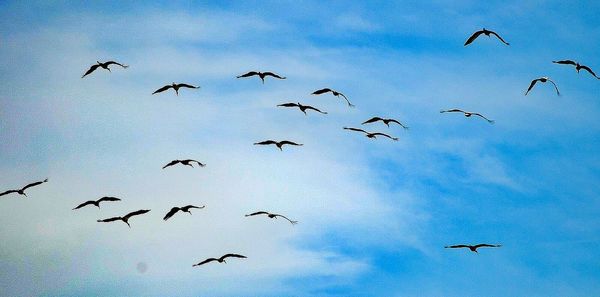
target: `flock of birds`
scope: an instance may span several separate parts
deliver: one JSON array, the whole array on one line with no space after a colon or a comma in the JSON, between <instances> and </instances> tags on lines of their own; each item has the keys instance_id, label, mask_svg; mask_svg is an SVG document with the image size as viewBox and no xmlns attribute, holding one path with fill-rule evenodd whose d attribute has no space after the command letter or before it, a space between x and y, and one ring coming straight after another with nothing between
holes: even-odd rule
<instances>
[{"instance_id":1,"label":"flock of birds","mask_svg":"<svg viewBox=\"0 0 600 297\"><path fill-rule=\"evenodd\" d=\"M121 221L131 227L129 221L132 217L149 213L150 209L142 209L119 216L97 220L97 222L110 222ZM263 72L251 71L236 77L238 78L246 78L258 76L263 84L267 77L282 80L287 78L272 72ZM92 66L83 74L82 79L100 68L111 71L110 66L114 64L125 69L129 66L114 61L98 62ZM472 34L463 45L466 46L470 44L483 34L489 37L494 36L507 46L510 45L498 34L485 28ZM187 205L180 207L173 207L166 214L162 220L166 221L179 212L191 214L191 209L202 209L206 206ZM155 90L152 95L173 89L178 96L180 88L197 89L200 87L184 83L172 83ZM306 115L308 110L323 114L328 113L312 106L291 102L277 105L276 107L297 108ZM92 200L81 203L72 210L77 210L92 205L100 208L100 203L122 201L116 197L103 197L96 200ZM586 71L597 79L600 79L589 67L571 60L551 61L556 64L574 66L578 73L582 70ZM471 245L462 244L445 246L445 248L466 248L473 252L477 253L479 248L496 248L502 245L482 243L481 244ZM342 127L346 130L363 133L367 138L376 139L379 135L395 141L399 139L380 132L369 132L359 128L349 127ZM254 143L254 145L275 145L279 150L283 150L283 145L300 146L304 145L288 140L276 141L272 139ZM392 122L405 129L410 128L397 120L390 118L374 117L363 122L362 125L375 123L381 121L389 128ZM489 123L495 123L480 113L454 108L446 110L441 110L440 113L461 113L468 118L474 116L484 119ZM247 258L243 255L229 253L217 258L209 258L193 265L193 267L203 265L211 262L226 263L225 258ZM163 166L162 170L178 164L191 167L195 164L201 168L207 165L191 158L183 160L174 160ZM320 95L330 93L334 96L345 100L349 107L355 107L344 94L329 88L323 88L310 93L314 95ZM0 196L16 193L27 197L25 191L49 181L45 180L31 183L19 189L10 190L0 193ZM543 83L550 82L555 88L557 95L561 95L558 87L554 81L544 76L532 80L524 95L529 94L537 83ZM297 222L283 215L264 211L258 211L245 216L249 217L263 215L272 219L280 217L286 220L294 226Z\"/></svg>"}]
</instances>

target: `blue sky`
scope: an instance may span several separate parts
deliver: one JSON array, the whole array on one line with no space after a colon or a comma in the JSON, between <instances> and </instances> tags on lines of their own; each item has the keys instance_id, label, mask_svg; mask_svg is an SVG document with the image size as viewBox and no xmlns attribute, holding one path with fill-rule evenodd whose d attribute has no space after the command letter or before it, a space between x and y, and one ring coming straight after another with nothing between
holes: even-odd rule
<instances>
[{"instance_id":1,"label":"blue sky","mask_svg":"<svg viewBox=\"0 0 600 297\"><path fill-rule=\"evenodd\" d=\"M592 296L600 295L599 145L600 80L550 61L573 58L600 72L598 2L522 1L366 1L249 1L128 3L107 1L85 4L59 1L5 2L0 3L0 153L0 189L10 189L48 176L51 182L30 191L28 198L2 197L0 211L0 295L13 296ZM341 128L356 125L373 116L395 117L410 126L409 131L377 124L367 128L400 137L398 143L382 139L374 141ZM143 208L153 209L148 215L133 219L131 229L121 224L98 224L95 220ZM245 219L244 214L261 209L284 213L301 222L296 226L260 218ZM230 252L246 254L249 259L192 269L199 260ZM81 75L92 63L113 59L132 66L126 70L98 71L82 80ZM496 242L504 247L474 254L463 250L445 250L445 244ZM234 77L250 70L273 71L289 77L284 81L239 80ZM203 204L207 208L163 223L161 219L172 205ZM512 45L506 46L493 39L481 38L468 47L462 46L468 35L484 27L498 32ZM77 203L107 195L122 197L123 201L94 209L71 210ZM169 160L190 157L207 163L206 168L159 170ZM304 142L304 147L284 149L255 147L251 143L270 138ZM174 81L200 85L200 90L150 95L156 88ZM479 111L496 121L495 125L454 114L439 114L446 107ZM523 95L531 79L547 75L554 79L564 95L557 97L550 85L538 85L528 97ZM288 101L310 104L329 112L327 116L274 107ZM322 86L341 90L358 107L350 109L337 97L308 95ZM149 265L145 274L136 270L139 262Z\"/></svg>"}]
</instances>

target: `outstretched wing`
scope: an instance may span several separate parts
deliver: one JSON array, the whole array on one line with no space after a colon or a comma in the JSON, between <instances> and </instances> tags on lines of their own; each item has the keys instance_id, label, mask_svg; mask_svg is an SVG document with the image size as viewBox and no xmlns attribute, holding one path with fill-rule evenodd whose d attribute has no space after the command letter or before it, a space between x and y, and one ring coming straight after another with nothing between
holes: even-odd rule
<instances>
[{"instance_id":1,"label":"outstretched wing","mask_svg":"<svg viewBox=\"0 0 600 297\"><path fill-rule=\"evenodd\" d=\"M600 77L599 77L587 66L581 65L580 68L585 70L589 72L592 75L598 79L600 79Z\"/></svg>"},{"instance_id":2,"label":"outstretched wing","mask_svg":"<svg viewBox=\"0 0 600 297\"><path fill-rule=\"evenodd\" d=\"M470 246L466 245L464 245L460 244L462 245L456 245L446 246L443 248L470 248Z\"/></svg>"},{"instance_id":3,"label":"outstretched wing","mask_svg":"<svg viewBox=\"0 0 600 297\"><path fill-rule=\"evenodd\" d=\"M327 114L327 112L324 112L314 107L310 106L305 106L306 109L310 109L323 114Z\"/></svg>"},{"instance_id":4,"label":"outstretched wing","mask_svg":"<svg viewBox=\"0 0 600 297\"><path fill-rule=\"evenodd\" d=\"M317 90L312 93L312 95L318 95L323 94L328 92L332 92L333 91L329 88L322 88L324 89Z\"/></svg>"},{"instance_id":5,"label":"outstretched wing","mask_svg":"<svg viewBox=\"0 0 600 297\"><path fill-rule=\"evenodd\" d=\"M199 207L197 206L192 205L188 205L180 208L185 211L190 211L188 210L194 208L197 209L202 209L206 207L204 206Z\"/></svg>"},{"instance_id":6,"label":"outstretched wing","mask_svg":"<svg viewBox=\"0 0 600 297\"><path fill-rule=\"evenodd\" d=\"M128 219L134 216L135 216L139 215L144 214L150 211L151 210L137 210L139 211L135 211L128 214L123 217L123 219L127 220Z\"/></svg>"},{"instance_id":7,"label":"outstretched wing","mask_svg":"<svg viewBox=\"0 0 600 297\"><path fill-rule=\"evenodd\" d=\"M286 216L278 214L275 214L276 218L277 216L280 217L281 217L287 220L292 224L294 225L298 223L297 221L293 221L286 217Z\"/></svg>"},{"instance_id":8,"label":"outstretched wing","mask_svg":"<svg viewBox=\"0 0 600 297\"><path fill-rule=\"evenodd\" d=\"M481 30L479 31L477 31L470 36L467 40L464 45L465 46L469 45L471 43L483 33L483 31Z\"/></svg>"},{"instance_id":9,"label":"outstretched wing","mask_svg":"<svg viewBox=\"0 0 600 297\"><path fill-rule=\"evenodd\" d=\"M170 88L172 88L172 85L168 85L164 86L158 89L151 94L154 94L159 93L169 89Z\"/></svg>"},{"instance_id":10,"label":"outstretched wing","mask_svg":"<svg viewBox=\"0 0 600 297\"><path fill-rule=\"evenodd\" d=\"M296 103L286 103L277 105L279 107L296 107L300 106Z\"/></svg>"},{"instance_id":11,"label":"outstretched wing","mask_svg":"<svg viewBox=\"0 0 600 297\"><path fill-rule=\"evenodd\" d=\"M265 141L254 143L254 145L264 145L277 144L277 142L272 140L267 140Z\"/></svg>"},{"instance_id":12,"label":"outstretched wing","mask_svg":"<svg viewBox=\"0 0 600 297\"><path fill-rule=\"evenodd\" d=\"M181 209L178 207L174 207L165 215L166 216L162 219L166 221L167 220L172 217L175 213L176 213Z\"/></svg>"},{"instance_id":13,"label":"outstretched wing","mask_svg":"<svg viewBox=\"0 0 600 297\"><path fill-rule=\"evenodd\" d=\"M48 181L48 179L46 179L43 181L36 182L26 185L26 186L22 188L22 192L23 191L31 187L33 187L39 185Z\"/></svg>"},{"instance_id":14,"label":"outstretched wing","mask_svg":"<svg viewBox=\"0 0 600 297\"><path fill-rule=\"evenodd\" d=\"M114 64L120 66L124 68L128 68L130 66L126 65L113 61L109 61L105 63L107 67L108 66L112 64Z\"/></svg>"},{"instance_id":15,"label":"outstretched wing","mask_svg":"<svg viewBox=\"0 0 600 297\"><path fill-rule=\"evenodd\" d=\"M88 205L93 204L94 204L95 201L87 201L79 205L72 209L74 210L79 209Z\"/></svg>"},{"instance_id":16,"label":"outstretched wing","mask_svg":"<svg viewBox=\"0 0 600 297\"><path fill-rule=\"evenodd\" d=\"M355 105L353 105L343 93L337 92L338 95L341 96L346 100L349 107L355 107Z\"/></svg>"},{"instance_id":17,"label":"outstretched wing","mask_svg":"<svg viewBox=\"0 0 600 297\"><path fill-rule=\"evenodd\" d=\"M193 162L197 163L200 167L204 167L207 165L205 164L204 164L196 160L190 159L184 160L187 162Z\"/></svg>"},{"instance_id":18,"label":"outstretched wing","mask_svg":"<svg viewBox=\"0 0 600 297\"><path fill-rule=\"evenodd\" d=\"M556 91L558 96L560 96L560 93L558 88L554 81L550 80L552 79L546 79L550 82L551 82L554 87Z\"/></svg>"},{"instance_id":19,"label":"outstretched wing","mask_svg":"<svg viewBox=\"0 0 600 297\"><path fill-rule=\"evenodd\" d=\"M409 129L409 127L394 119L388 119L389 122L397 123L399 125L403 128L405 129Z\"/></svg>"},{"instance_id":20,"label":"outstretched wing","mask_svg":"<svg viewBox=\"0 0 600 297\"><path fill-rule=\"evenodd\" d=\"M379 117L374 117L362 123L364 126L364 124L373 123L384 119L381 118Z\"/></svg>"},{"instance_id":21,"label":"outstretched wing","mask_svg":"<svg viewBox=\"0 0 600 297\"><path fill-rule=\"evenodd\" d=\"M0 193L0 197L1 196L13 193L18 193L18 191L16 190L9 190L2 193Z\"/></svg>"},{"instance_id":22,"label":"outstretched wing","mask_svg":"<svg viewBox=\"0 0 600 297\"><path fill-rule=\"evenodd\" d=\"M182 87L196 89L201 88L199 87L193 86L188 84L182 83L178 84L179 87Z\"/></svg>"},{"instance_id":23,"label":"outstretched wing","mask_svg":"<svg viewBox=\"0 0 600 297\"><path fill-rule=\"evenodd\" d=\"M494 122L494 120L491 120L482 115L483 114L477 113L472 113L472 114L480 117L493 124Z\"/></svg>"},{"instance_id":24,"label":"outstretched wing","mask_svg":"<svg viewBox=\"0 0 600 297\"><path fill-rule=\"evenodd\" d=\"M176 164L182 162L179 160L174 160L170 162L169 163L162 167L162 169L164 169L170 166L172 166Z\"/></svg>"},{"instance_id":25,"label":"outstretched wing","mask_svg":"<svg viewBox=\"0 0 600 297\"><path fill-rule=\"evenodd\" d=\"M227 255L223 255L220 259L221 260L223 260L229 257L242 258L247 258L247 257L242 255L236 254L225 254Z\"/></svg>"},{"instance_id":26,"label":"outstretched wing","mask_svg":"<svg viewBox=\"0 0 600 297\"><path fill-rule=\"evenodd\" d=\"M507 45L511 45L508 43L498 34L496 32L490 31L490 33L494 35L502 42Z\"/></svg>"},{"instance_id":27,"label":"outstretched wing","mask_svg":"<svg viewBox=\"0 0 600 297\"><path fill-rule=\"evenodd\" d=\"M93 65L86 71L82 77L83 78L89 74L90 74L96 70L100 65L96 64L94 65Z\"/></svg>"},{"instance_id":28,"label":"outstretched wing","mask_svg":"<svg viewBox=\"0 0 600 297\"><path fill-rule=\"evenodd\" d=\"M343 127L343 129L355 131L360 132L364 132L362 133L370 134L366 131L358 128L347 127Z\"/></svg>"},{"instance_id":29,"label":"outstretched wing","mask_svg":"<svg viewBox=\"0 0 600 297\"><path fill-rule=\"evenodd\" d=\"M525 96L530 92L539 79L536 79L532 80L525 94Z\"/></svg>"},{"instance_id":30,"label":"outstretched wing","mask_svg":"<svg viewBox=\"0 0 600 297\"><path fill-rule=\"evenodd\" d=\"M270 72L264 72L263 75L266 76L270 76L280 79L286 79L286 77L278 76L280 75Z\"/></svg>"},{"instance_id":31,"label":"outstretched wing","mask_svg":"<svg viewBox=\"0 0 600 297\"><path fill-rule=\"evenodd\" d=\"M571 65L576 66L576 62L575 62L571 60L560 60L558 61L552 61L552 63L560 64Z\"/></svg>"},{"instance_id":32,"label":"outstretched wing","mask_svg":"<svg viewBox=\"0 0 600 297\"><path fill-rule=\"evenodd\" d=\"M259 212L255 212L250 214L245 215L246 217L251 216L260 215L262 214L269 215L269 213L265 211L257 211Z\"/></svg>"},{"instance_id":33,"label":"outstretched wing","mask_svg":"<svg viewBox=\"0 0 600 297\"><path fill-rule=\"evenodd\" d=\"M114 197L113 197L106 196L101 198L97 201L99 202L106 201L121 201L121 199Z\"/></svg>"},{"instance_id":34,"label":"outstretched wing","mask_svg":"<svg viewBox=\"0 0 600 297\"><path fill-rule=\"evenodd\" d=\"M477 244L479 245L475 245L474 248L477 248L475 249L482 247L501 247L501 245L484 244Z\"/></svg>"},{"instance_id":35,"label":"outstretched wing","mask_svg":"<svg viewBox=\"0 0 600 297\"><path fill-rule=\"evenodd\" d=\"M383 136L391 139L395 141L399 140L397 139L399 138L396 138L384 133L377 132L375 133L371 133L371 135L378 136Z\"/></svg>"},{"instance_id":36,"label":"outstretched wing","mask_svg":"<svg viewBox=\"0 0 600 297\"><path fill-rule=\"evenodd\" d=\"M237 76L236 78L243 78L252 76L257 75L259 75L259 73L255 71L251 71L247 73L242 75Z\"/></svg>"},{"instance_id":37,"label":"outstretched wing","mask_svg":"<svg viewBox=\"0 0 600 297\"><path fill-rule=\"evenodd\" d=\"M97 220L97 222L110 222L122 220L122 217L114 217L110 218Z\"/></svg>"},{"instance_id":38,"label":"outstretched wing","mask_svg":"<svg viewBox=\"0 0 600 297\"><path fill-rule=\"evenodd\" d=\"M214 261L218 261L218 259L214 258L209 258L203 261L193 265L193 267L198 266Z\"/></svg>"},{"instance_id":39,"label":"outstretched wing","mask_svg":"<svg viewBox=\"0 0 600 297\"><path fill-rule=\"evenodd\" d=\"M287 144L290 145L298 146L302 146L304 144L299 144L291 141L283 140L285 141L281 141L280 144L283 145Z\"/></svg>"},{"instance_id":40,"label":"outstretched wing","mask_svg":"<svg viewBox=\"0 0 600 297\"><path fill-rule=\"evenodd\" d=\"M440 113L451 112L459 112L464 113L466 112L460 109L450 109L448 110L441 110Z\"/></svg>"}]
</instances>

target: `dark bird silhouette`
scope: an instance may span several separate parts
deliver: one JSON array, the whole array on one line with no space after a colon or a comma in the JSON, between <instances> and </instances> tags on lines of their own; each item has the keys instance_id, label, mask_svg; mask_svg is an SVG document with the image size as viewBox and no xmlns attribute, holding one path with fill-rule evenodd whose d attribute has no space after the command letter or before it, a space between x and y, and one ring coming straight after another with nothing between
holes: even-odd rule
<instances>
[{"instance_id":1,"label":"dark bird silhouette","mask_svg":"<svg viewBox=\"0 0 600 297\"><path fill-rule=\"evenodd\" d=\"M373 139L376 139L376 136L383 136L391 139L395 141L399 140L398 139L387 134L378 132L372 133L358 128L344 127L343 128L343 129L360 132L362 132L366 134L366 137Z\"/></svg>"},{"instance_id":2,"label":"dark bird silhouette","mask_svg":"<svg viewBox=\"0 0 600 297\"><path fill-rule=\"evenodd\" d=\"M293 225L298 223L297 221L293 221L288 218L285 216L278 214L271 213L264 211L260 211L245 215L246 217L258 215L262 215L262 214L266 215L270 218L272 219L276 219L277 217L281 217L287 220Z\"/></svg>"},{"instance_id":3,"label":"dark bird silhouette","mask_svg":"<svg viewBox=\"0 0 600 297\"><path fill-rule=\"evenodd\" d=\"M109 61L102 63L98 61L97 60L97 64L92 65L85 73L82 77L83 78L88 75L90 74L100 67L109 71L110 73L111 71L109 67L109 66L114 64L115 65L121 66L123 68L128 68L129 66L113 61Z\"/></svg>"},{"instance_id":4,"label":"dark bird silhouette","mask_svg":"<svg viewBox=\"0 0 600 297\"><path fill-rule=\"evenodd\" d=\"M90 200L83 203L72 209L74 210L79 209L88 205L94 205L99 208L100 208L100 202L107 201L121 201L121 199L114 197L103 197L97 200Z\"/></svg>"},{"instance_id":5,"label":"dark bird silhouette","mask_svg":"<svg viewBox=\"0 0 600 297\"><path fill-rule=\"evenodd\" d=\"M179 211L186 212L190 214L191 215L192 214L191 211L192 208L201 209L205 208L205 206L198 207L193 205L186 205L188 206L180 207L174 207L167 213L163 219L165 221L172 217L173 215Z\"/></svg>"},{"instance_id":6,"label":"dark bird silhouette","mask_svg":"<svg viewBox=\"0 0 600 297\"><path fill-rule=\"evenodd\" d=\"M179 89L183 87L184 88L199 89L200 87L193 86L188 84L182 83L177 84L173 82L171 85L166 85L158 89L151 94L154 94L159 93L167 90L171 88L172 88L175 90L177 97Z\"/></svg>"},{"instance_id":7,"label":"dark bird silhouette","mask_svg":"<svg viewBox=\"0 0 600 297\"><path fill-rule=\"evenodd\" d=\"M280 150L282 150L282 146L287 144L288 145L301 146L304 144L299 144L294 142L285 140L283 141L278 142L273 140L267 140L265 141L254 143L254 145L269 145L273 144L277 146Z\"/></svg>"},{"instance_id":8,"label":"dark bird silhouette","mask_svg":"<svg viewBox=\"0 0 600 297\"><path fill-rule=\"evenodd\" d=\"M490 37L490 34L494 35L502 42L507 45L511 45L508 43L501 37L495 32L483 28L483 29L472 34L467 40L464 45L465 46L469 45L471 43L482 34L486 35L486 36Z\"/></svg>"},{"instance_id":9,"label":"dark bird silhouette","mask_svg":"<svg viewBox=\"0 0 600 297\"><path fill-rule=\"evenodd\" d=\"M29 188L36 186L37 186L48 181L48 179L44 179L46 180L42 181L31 183L20 189L16 190L9 190L2 193L0 193L0 196L7 195L13 193L15 193L26 196L27 197L26 193L24 191Z\"/></svg>"},{"instance_id":10,"label":"dark bird silhouette","mask_svg":"<svg viewBox=\"0 0 600 297\"><path fill-rule=\"evenodd\" d=\"M329 88L322 88L324 89L317 90L312 93L312 95L319 95L324 94L330 92L335 96L339 98L340 96L344 98L346 100L349 107L354 107L356 106L352 104L345 95L341 93L336 91Z\"/></svg>"},{"instance_id":11,"label":"dark bird silhouette","mask_svg":"<svg viewBox=\"0 0 600 297\"><path fill-rule=\"evenodd\" d=\"M214 261L216 261L220 263L226 263L225 259L229 257L242 258L247 258L247 257L242 255L236 254L226 254L219 258L209 258L203 261L193 265L193 267L198 266Z\"/></svg>"},{"instance_id":12,"label":"dark bird silhouette","mask_svg":"<svg viewBox=\"0 0 600 297\"><path fill-rule=\"evenodd\" d=\"M170 162L161 168L163 169L177 164L180 163L183 165L194 167L192 163L197 163L200 167L204 167L207 165L198 161L190 159L187 159L183 160L174 160Z\"/></svg>"},{"instance_id":13,"label":"dark bird silhouette","mask_svg":"<svg viewBox=\"0 0 600 297\"><path fill-rule=\"evenodd\" d=\"M272 72L261 72L251 71L247 73L238 76L235 78L245 78L253 76L259 76L263 84L264 84L264 81L265 77L269 76L280 79L286 79L286 78Z\"/></svg>"},{"instance_id":14,"label":"dark bird silhouette","mask_svg":"<svg viewBox=\"0 0 600 297\"><path fill-rule=\"evenodd\" d=\"M99 220L96 221L99 222L108 222L119 221L119 220L124 222L130 227L131 227L128 221L131 217L144 214L150 211L151 210L139 210L129 213L122 217L115 217Z\"/></svg>"},{"instance_id":15,"label":"dark bird silhouette","mask_svg":"<svg viewBox=\"0 0 600 297\"><path fill-rule=\"evenodd\" d=\"M299 103L286 103L277 105L279 107L298 107L306 116L306 110L313 110L320 113L325 114L327 114L327 112L324 112L318 109L308 105L303 105Z\"/></svg>"},{"instance_id":16,"label":"dark bird silhouette","mask_svg":"<svg viewBox=\"0 0 600 297\"><path fill-rule=\"evenodd\" d=\"M532 80L525 94L525 96L530 92L538 81L543 83L550 82L552 83L555 88L556 91L558 96L560 96L560 93L558 88L556 84L548 77L542 77Z\"/></svg>"},{"instance_id":17,"label":"dark bird silhouette","mask_svg":"<svg viewBox=\"0 0 600 297\"><path fill-rule=\"evenodd\" d=\"M458 245L446 246L443 248L467 248L473 252L478 253L477 249L483 247L501 247L501 245L483 244L479 244L475 245Z\"/></svg>"},{"instance_id":18,"label":"dark bird silhouette","mask_svg":"<svg viewBox=\"0 0 600 297\"><path fill-rule=\"evenodd\" d=\"M392 123L396 123L402 127L402 128L407 129L409 128L398 121L394 119L387 119L378 117L374 117L362 123L364 126L364 124L373 123L379 121L381 121L389 127L389 124Z\"/></svg>"},{"instance_id":19,"label":"dark bird silhouette","mask_svg":"<svg viewBox=\"0 0 600 297\"><path fill-rule=\"evenodd\" d=\"M491 120L482 115L482 114L474 112L469 112L458 109L450 109L448 110L441 110L440 113L453 112L459 112L464 114L466 116L464 117L469 117L474 116L472 115L478 116L484 119L488 122L492 124L494 123L494 120Z\"/></svg>"},{"instance_id":20,"label":"dark bird silhouette","mask_svg":"<svg viewBox=\"0 0 600 297\"><path fill-rule=\"evenodd\" d=\"M577 73L578 71L578 74L581 69L585 70L595 77L595 78L600 79L588 66L582 65L578 62L577 62L570 60L561 60L559 61L552 61L553 63L567 65L571 65L575 66Z\"/></svg>"}]
</instances>

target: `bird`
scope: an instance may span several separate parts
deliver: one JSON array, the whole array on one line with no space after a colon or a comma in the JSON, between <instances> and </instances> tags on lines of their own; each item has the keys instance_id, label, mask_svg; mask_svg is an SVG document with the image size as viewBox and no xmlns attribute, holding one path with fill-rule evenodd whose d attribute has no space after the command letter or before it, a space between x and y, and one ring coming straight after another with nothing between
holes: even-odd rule
<instances>
[{"instance_id":1,"label":"bird","mask_svg":"<svg viewBox=\"0 0 600 297\"><path fill-rule=\"evenodd\" d=\"M464 45L465 46L469 45L471 43L482 34L486 35L486 36L490 37L490 34L494 35L502 42L507 45L511 45L505 41L504 40L503 38L499 36L496 32L488 30L484 28L483 29L472 34L467 40Z\"/></svg>"},{"instance_id":2,"label":"bird","mask_svg":"<svg viewBox=\"0 0 600 297\"><path fill-rule=\"evenodd\" d=\"M550 82L554 85L556 91L558 96L560 96L560 93L558 88L554 81L553 81L548 77L544 77L546 76L542 77L532 80L526 92L525 91L525 96L531 91L534 86L538 81L543 83Z\"/></svg>"},{"instance_id":3,"label":"bird","mask_svg":"<svg viewBox=\"0 0 600 297\"><path fill-rule=\"evenodd\" d=\"M268 145L275 144L282 152L282 146L287 144L290 145L298 146L302 146L304 144L299 144L294 142L285 140L283 141L278 142L273 140L267 140L265 141L254 143L254 145Z\"/></svg>"},{"instance_id":4,"label":"bird","mask_svg":"<svg viewBox=\"0 0 600 297\"><path fill-rule=\"evenodd\" d=\"M29 188L36 186L37 186L43 183L48 182L48 179L43 180L45 181L40 181L32 183L29 184L20 189L16 190L9 190L2 193L0 193L0 196L7 195L13 193L15 193L26 196L27 197L26 193L24 191Z\"/></svg>"},{"instance_id":5,"label":"bird","mask_svg":"<svg viewBox=\"0 0 600 297\"><path fill-rule=\"evenodd\" d=\"M582 65L578 62L577 62L570 60L561 60L559 61L552 61L552 63L567 65L572 65L576 67L576 71L579 73L580 70L582 69L587 71L596 78L599 79L600 79L588 66Z\"/></svg>"},{"instance_id":6,"label":"bird","mask_svg":"<svg viewBox=\"0 0 600 297\"><path fill-rule=\"evenodd\" d=\"M469 112L458 109L450 109L448 110L441 110L440 113L453 112L460 112L464 114L466 118L467 117L471 117L473 115L478 116L484 119L490 123L493 124L495 120L491 120L482 115L482 114L474 112Z\"/></svg>"},{"instance_id":7,"label":"bird","mask_svg":"<svg viewBox=\"0 0 600 297\"><path fill-rule=\"evenodd\" d=\"M247 257L242 255L236 254L230 254L232 253L221 256L223 257L217 258L209 258L203 261L193 265L192 267L198 266L214 261L216 261L220 263L226 263L225 259L229 257L242 258L247 258Z\"/></svg>"},{"instance_id":8,"label":"bird","mask_svg":"<svg viewBox=\"0 0 600 297\"><path fill-rule=\"evenodd\" d=\"M286 78L272 72L263 72L251 71L247 73L238 76L235 78L245 78L257 75L259 76L263 84L264 84L264 80L266 76L269 76L280 79L286 79Z\"/></svg>"},{"instance_id":9,"label":"bird","mask_svg":"<svg viewBox=\"0 0 600 297\"><path fill-rule=\"evenodd\" d=\"M109 67L109 66L115 64L113 65L118 65L122 67L123 68L128 68L129 66L113 61L108 61L103 63L98 61L97 60L97 64L92 65L85 73L82 77L83 78L88 75L90 74L100 67L109 71L110 73L111 71Z\"/></svg>"},{"instance_id":10,"label":"bird","mask_svg":"<svg viewBox=\"0 0 600 297\"><path fill-rule=\"evenodd\" d=\"M182 83L177 84L173 82L171 85L166 85L158 89L151 94L154 94L159 93L167 90L171 88L172 88L175 90L177 97L178 95L178 90L183 87L186 88L199 89L200 87L193 86L188 84Z\"/></svg>"},{"instance_id":11,"label":"bird","mask_svg":"<svg viewBox=\"0 0 600 297\"><path fill-rule=\"evenodd\" d=\"M260 211L245 215L245 217L253 216L262 214L266 215L270 218L272 219L276 219L277 217L281 217L287 220L293 225L294 225L298 223L297 221L293 221L288 218L285 216L278 214L271 213L264 211Z\"/></svg>"},{"instance_id":12,"label":"bird","mask_svg":"<svg viewBox=\"0 0 600 297\"><path fill-rule=\"evenodd\" d=\"M314 91L313 93L310 94L315 95L319 95L330 92L335 96L338 97L342 97L346 100L349 107L354 107L356 106L352 104L345 95L341 93L336 91L329 88L325 88Z\"/></svg>"},{"instance_id":13,"label":"bird","mask_svg":"<svg viewBox=\"0 0 600 297\"><path fill-rule=\"evenodd\" d=\"M146 210L142 209L142 210L135 211L127 214L127 215L120 217L115 217L99 220L96 221L99 222L111 222L120 220L124 222L130 227L131 227L128 221L131 217L147 213L148 212L150 212L150 210Z\"/></svg>"},{"instance_id":14,"label":"bird","mask_svg":"<svg viewBox=\"0 0 600 297\"><path fill-rule=\"evenodd\" d=\"M478 253L477 249L481 247L501 247L501 245L484 244L470 245L461 245L463 244L459 245L446 246L443 248L468 248L473 252Z\"/></svg>"},{"instance_id":15,"label":"bird","mask_svg":"<svg viewBox=\"0 0 600 297\"><path fill-rule=\"evenodd\" d=\"M177 164L180 163L184 165L194 167L192 164L193 163L197 163L200 167L204 167L207 165L198 161L190 159L187 159L183 160L174 160L170 162L161 168L163 169Z\"/></svg>"},{"instance_id":16,"label":"bird","mask_svg":"<svg viewBox=\"0 0 600 297\"><path fill-rule=\"evenodd\" d=\"M344 129L354 131L361 132L365 133L368 138L376 139L376 136L383 136L391 139L395 141L399 140L397 139L399 138L391 137L390 135L383 133L378 132L372 133L358 128L344 127L342 128Z\"/></svg>"},{"instance_id":17,"label":"bird","mask_svg":"<svg viewBox=\"0 0 600 297\"><path fill-rule=\"evenodd\" d=\"M364 126L364 124L373 123L379 121L381 121L389 127L389 124L392 123L396 123L405 129L409 129L409 128L398 121L394 119L389 119L377 117L374 117L362 123Z\"/></svg>"},{"instance_id":18,"label":"bird","mask_svg":"<svg viewBox=\"0 0 600 297\"><path fill-rule=\"evenodd\" d=\"M307 115L306 111L307 109L316 111L317 112L324 114L327 114L327 112L324 112L318 109L308 105L303 105L299 103L285 103L277 105L279 107L297 107L306 115Z\"/></svg>"},{"instance_id":19,"label":"bird","mask_svg":"<svg viewBox=\"0 0 600 297\"><path fill-rule=\"evenodd\" d=\"M121 199L114 197L103 197L97 200L90 200L83 203L72 209L74 210L79 209L88 205L94 205L99 208L100 208L100 202L107 201L121 201Z\"/></svg>"},{"instance_id":20,"label":"bird","mask_svg":"<svg viewBox=\"0 0 600 297\"><path fill-rule=\"evenodd\" d=\"M178 207L174 207L167 213L163 219L165 221L172 217L173 215L179 211L186 212L190 214L191 215L192 214L191 211L192 208L201 209L205 208L205 206L198 207L193 205L186 205L188 206Z\"/></svg>"}]
</instances>

